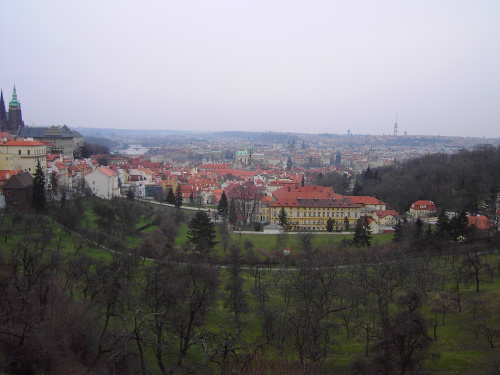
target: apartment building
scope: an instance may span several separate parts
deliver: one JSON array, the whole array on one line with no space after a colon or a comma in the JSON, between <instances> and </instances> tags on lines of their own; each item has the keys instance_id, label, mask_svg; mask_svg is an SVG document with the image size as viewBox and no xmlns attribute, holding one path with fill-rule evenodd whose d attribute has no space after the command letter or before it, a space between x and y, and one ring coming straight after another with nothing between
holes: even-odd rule
<instances>
[{"instance_id":1,"label":"apartment building","mask_svg":"<svg viewBox=\"0 0 500 375\"><path fill-rule=\"evenodd\" d=\"M39 161L44 174L46 173L46 144L41 142L32 140L2 140L0 143L0 159L2 159L1 167L5 166L7 170L18 169L28 172L33 176L34 176L37 164Z\"/></svg>"}]
</instances>

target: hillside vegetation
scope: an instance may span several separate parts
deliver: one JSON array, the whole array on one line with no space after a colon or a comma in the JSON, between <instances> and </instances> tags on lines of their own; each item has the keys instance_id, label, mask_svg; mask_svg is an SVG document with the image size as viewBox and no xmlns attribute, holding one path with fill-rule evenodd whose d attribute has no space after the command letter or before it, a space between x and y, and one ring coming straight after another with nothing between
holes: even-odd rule
<instances>
[{"instance_id":1,"label":"hillside vegetation","mask_svg":"<svg viewBox=\"0 0 500 375\"><path fill-rule=\"evenodd\" d=\"M362 195L375 196L389 204L392 208L401 213L408 210L412 202L422 199L434 201L439 209L444 208L451 211L459 212L464 209L469 212L482 211L494 209L496 195L500 190L500 147L483 146L475 150L462 150L455 154L433 154L403 162L393 167L378 168L374 171L368 170L356 183L354 195Z\"/></svg>"}]
</instances>

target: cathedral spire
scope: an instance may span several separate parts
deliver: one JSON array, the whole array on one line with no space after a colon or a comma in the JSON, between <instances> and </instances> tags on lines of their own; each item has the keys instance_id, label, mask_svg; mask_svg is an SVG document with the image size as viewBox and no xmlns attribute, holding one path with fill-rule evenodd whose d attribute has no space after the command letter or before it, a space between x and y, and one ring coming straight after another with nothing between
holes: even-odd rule
<instances>
[{"instance_id":1,"label":"cathedral spire","mask_svg":"<svg viewBox=\"0 0 500 375\"><path fill-rule=\"evenodd\" d=\"M3 124L3 122L6 121L7 115L6 117L6 112L5 105L3 97L3 92L0 88L0 131Z\"/></svg>"},{"instance_id":2,"label":"cathedral spire","mask_svg":"<svg viewBox=\"0 0 500 375\"><path fill-rule=\"evenodd\" d=\"M14 85L13 90L12 97L11 101L9 103L9 107L20 107L20 103L17 98L17 96L15 84Z\"/></svg>"}]
</instances>

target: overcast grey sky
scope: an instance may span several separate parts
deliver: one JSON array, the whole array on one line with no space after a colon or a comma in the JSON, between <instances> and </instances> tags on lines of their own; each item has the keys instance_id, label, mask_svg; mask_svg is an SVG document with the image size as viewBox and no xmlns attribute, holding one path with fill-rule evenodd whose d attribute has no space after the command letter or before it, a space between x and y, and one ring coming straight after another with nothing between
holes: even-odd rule
<instances>
[{"instance_id":1,"label":"overcast grey sky","mask_svg":"<svg viewBox=\"0 0 500 375\"><path fill-rule=\"evenodd\" d=\"M23 118L27 125L66 124L71 127L95 127L197 130L237 130L346 133L348 129L355 134L392 134L397 111L399 133L417 134L500 137L500 0L366 1L264 0L80 1L18 1L0 0L0 83L5 99L10 100L14 83L22 106Z\"/></svg>"}]
</instances>

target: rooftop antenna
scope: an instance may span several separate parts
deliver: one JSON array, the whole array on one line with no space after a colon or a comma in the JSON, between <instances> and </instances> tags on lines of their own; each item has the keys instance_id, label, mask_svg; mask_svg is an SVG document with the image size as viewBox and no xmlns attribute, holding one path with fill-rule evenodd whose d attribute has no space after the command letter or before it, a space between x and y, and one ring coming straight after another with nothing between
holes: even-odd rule
<instances>
[{"instance_id":1,"label":"rooftop antenna","mask_svg":"<svg viewBox=\"0 0 500 375\"><path fill-rule=\"evenodd\" d=\"M398 131L397 116L397 111L396 114L396 121L394 125L394 136L397 136L398 135Z\"/></svg>"}]
</instances>

